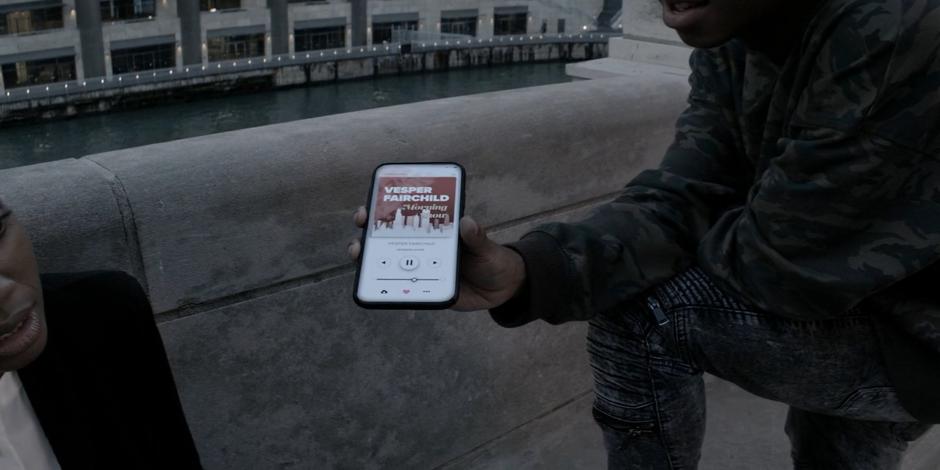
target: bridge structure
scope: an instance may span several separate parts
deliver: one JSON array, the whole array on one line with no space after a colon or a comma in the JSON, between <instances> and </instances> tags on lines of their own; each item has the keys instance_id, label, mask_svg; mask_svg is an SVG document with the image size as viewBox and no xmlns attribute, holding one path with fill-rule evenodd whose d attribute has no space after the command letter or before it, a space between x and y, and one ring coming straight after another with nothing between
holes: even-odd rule
<instances>
[{"instance_id":1,"label":"bridge structure","mask_svg":"<svg viewBox=\"0 0 940 470\"><path fill-rule=\"evenodd\" d=\"M12 206L31 234L43 272L117 268L135 275L148 292L198 448L207 469L593 469L605 467L600 433L590 421L591 377L585 350L585 324L550 325L537 323L509 330L496 326L485 312L366 311L352 303L353 266L345 255L346 242L358 234L351 224L352 209L364 203L372 168L385 161L458 161L467 168L467 212L487 226L498 241L509 242L542 222L576 220L615 195L627 180L658 162L673 135L673 124L688 91L683 46L656 25L654 14L624 7L626 35L611 45L612 58L572 68L572 73L596 79L383 108L229 132L0 171L0 195ZM701 469L790 469L782 406L756 398L725 382L708 377L708 430ZM940 467L939 434L935 431L913 445L903 468L926 470Z\"/></svg>"}]
</instances>

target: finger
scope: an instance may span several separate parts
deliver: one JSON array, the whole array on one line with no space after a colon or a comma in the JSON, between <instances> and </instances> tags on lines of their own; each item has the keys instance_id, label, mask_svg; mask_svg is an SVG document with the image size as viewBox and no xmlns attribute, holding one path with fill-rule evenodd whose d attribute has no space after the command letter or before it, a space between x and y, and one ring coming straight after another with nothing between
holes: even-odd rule
<instances>
[{"instance_id":1,"label":"finger","mask_svg":"<svg viewBox=\"0 0 940 470\"><path fill-rule=\"evenodd\" d=\"M366 223L367 217L366 210L364 206L360 206L354 213L354 222L356 226L360 227L364 227Z\"/></svg>"},{"instance_id":2,"label":"finger","mask_svg":"<svg viewBox=\"0 0 940 470\"><path fill-rule=\"evenodd\" d=\"M361 248L359 240L354 240L349 243L347 247L347 252L349 256L352 260L357 260L361 253Z\"/></svg>"},{"instance_id":3,"label":"finger","mask_svg":"<svg viewBox=\"0 0 940 470\"><path fill-rule=\"evenodd\" d=\"M496 244L486 236L485 231L482 226L469 216L466 216L461 219L460 228L460 234L466 249L472 253L477 254L482 254L487 250L492 248Z\"/></svg>"}]
</instances>

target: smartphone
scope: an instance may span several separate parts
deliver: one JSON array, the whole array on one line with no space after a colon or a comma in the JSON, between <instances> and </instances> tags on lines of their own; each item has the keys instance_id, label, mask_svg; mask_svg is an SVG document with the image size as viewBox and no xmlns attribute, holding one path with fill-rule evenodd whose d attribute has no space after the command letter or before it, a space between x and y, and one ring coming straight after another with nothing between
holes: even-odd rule
<instances>
[{"instance_id":1,"label":"smartphone","mask_svg":"<svg viewBox=\"0 0 940 470\"><path fill-rule=\"evenodd\" d=\"M465 171L458 163L443 162L439 163L400 163L379 165L374 171L367 206L368 218L362 234L361 251L354 289L354 301L364 308L397 309L441 309L451 307L457 300L459 289L459 222L463 214Z\"/></svg>"}]
</instances>

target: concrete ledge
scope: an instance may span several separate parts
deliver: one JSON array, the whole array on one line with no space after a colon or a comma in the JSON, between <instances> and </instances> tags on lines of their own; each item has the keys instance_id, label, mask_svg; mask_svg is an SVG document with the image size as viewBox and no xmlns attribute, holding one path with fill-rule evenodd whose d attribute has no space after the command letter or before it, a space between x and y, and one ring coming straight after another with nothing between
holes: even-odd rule
<instances>
[{"instance_id":1,"label":"concrete ledge","mask_svg":"<svg viewBox=\"0 0 940 470\"><path fill-rule=\"evenodd\" d=\"M146 281L139 258L135 229L121 182L110 173L93 162L86 160L64 160L55 162L0 171L0 196L11 208L30 233L42 272L64 272L80 270L109 269L122 270L133 274L142 281Z\"/></svg>"},{"instance_id":2,"label":"concrete ledge","mask_svg":"<svg viewBox=\"0 0 940 470\"><path fill-rule=\"evenodd\" d=\"M690 70L689 65L689 59L692 49L681 43L665 42L652 42L641 38L625 37L611 40L611 57L623 60L645 64L650 64L681 69L687 76Z\"/></svg>"},{"instance_id":3,"label":"concrete ledge","mask_svg":"<svg viewBox=\"0 0 940 470\"><path fill-rule=\"evenodd\" d=\"M348 220L351 210L364 202L372 168L381 162L455 160L468 168L468 212L489 224L506 222L615 191L641 169L656 164L672 135L672 125L688 90L685 78L664 76L657 79L622 79L558 85L501 93L483 94L366 111L182 140L85 157L116 175L123 182L134 217L143 265L156 312L170 312L298 278L321 274L348 264L343 247L356 235Z\"/></svg>"},{"instance_id":4,"label":"concrete ledge","mask_svg":"<svg viewBox=\"0 0 940 470\"><path fill-rule=\"evenodd\" d=\"M601 79L648 74L657 75L672 75L684 78L688 77L690 70L676 67L640 63L611 58L604 58L595 60L579 62L566 65L566 74L575 78L588 79Z\"/></svg>"},{"instance_id":5,"label":"concrete ledge","mask_svg":"<svg viewBox=\"0 0 940 470\"><path fill-rule=\"evenodd\" d=\"M616 76L646 74L658 74L677 75L687 77L690 72L688 61L691 49L684 45L665 41L655 42L631 38L611 38L610 43L610 54L608 58L579 62L566 65L566 74L577 78L592 79L608 78Z\"/></svg>"}]
</instances>

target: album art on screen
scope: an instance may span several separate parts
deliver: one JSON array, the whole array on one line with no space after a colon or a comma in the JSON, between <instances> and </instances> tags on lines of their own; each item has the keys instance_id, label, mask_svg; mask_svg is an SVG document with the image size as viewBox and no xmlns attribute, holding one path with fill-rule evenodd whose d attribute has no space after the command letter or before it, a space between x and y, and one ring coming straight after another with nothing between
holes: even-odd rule
<instances>
[{"instance_id":1,"label":"album art on screen","mask_svg":"<svg viewBox=\"0 0 940 470\"><path fill-rule=\"evenodd\" d=\"M372 237L450 237L454 232L454 220L457 184L456 177L380 177L376 188L375 207L372 214Z\"/></svg>"}]
</instances>

